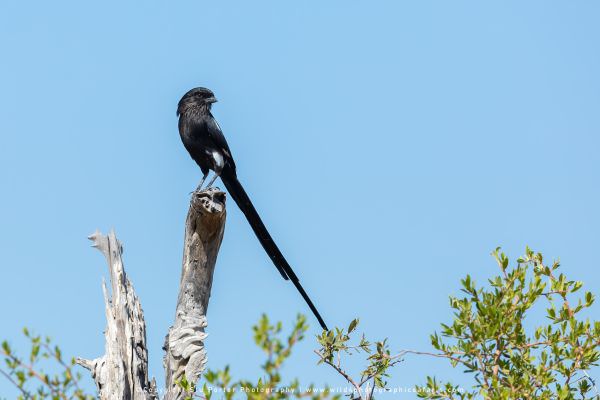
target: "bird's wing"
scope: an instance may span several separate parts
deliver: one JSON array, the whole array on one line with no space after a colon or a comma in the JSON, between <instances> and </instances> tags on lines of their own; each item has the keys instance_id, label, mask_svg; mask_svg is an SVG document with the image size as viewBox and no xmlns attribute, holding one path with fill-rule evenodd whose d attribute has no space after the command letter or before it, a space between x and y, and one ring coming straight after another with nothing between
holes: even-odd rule
<instances>
[{"instance_id":1,"label":"bird's wing","mask_svg":"<svg viewBox=\"0 0 600 400\"><path fill-rule=\"evenodd\" d=\"M214 144L223 154L226 161L229 165L235 172L236 168L235 163L230 149L222 131L217 121L212 115L208 115L205 122L208 133L210 138Z\"/></svg>"}]
</instances>

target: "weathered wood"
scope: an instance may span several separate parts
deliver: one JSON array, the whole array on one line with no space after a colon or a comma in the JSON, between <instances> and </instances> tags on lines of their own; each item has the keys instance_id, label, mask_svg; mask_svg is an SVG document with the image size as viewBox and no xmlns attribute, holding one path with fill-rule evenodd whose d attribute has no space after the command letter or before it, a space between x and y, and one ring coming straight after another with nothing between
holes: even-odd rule
<instances>
[{"instance_id":1,"label":"weathered wood","mask_svg":"<svg viewBox=\"0 0 600 400\"><path fill-rule=\"evenodd\" d=\"M191 393L184 392L178 382L185 380L193 385L197 382L206 365L207 359L203 341L207 336L204 330L207 326L206 317L216 259L223 237L226 216L225 205L225 194L216 188L200 192L195 192L192 197L186 221L182 273L174 323L166 336L164 364L166 376L165 400L181 400ZM105 355L93 360L78 358L77 363L90 370L98 389L100 400L158 400L155 380L148 381L148 350L146 344L146 327L140 302L125 272L122 257L122 247L112 230L107 237L98 231L89 237L98 249L105 255L108 265L111 287L111 297L103 280L103 288L107 324L105 335Z\"/></svg>"},{"instance_id":2,"label":"weathered wood","mask_svg":"<svg viewBox=\"0 0 600 400\"><path fill-rule=\"evenodd\" d=\"M195 192L192 197L186 221L181 281L174 323L166 336L164 348L165 352L164 363L166 375L166 387L165 400L181 400L187 396L178 384L184 377L187 382L196 383L205 368L207 358L204 346L207 309L211 291L214 270L217 256L223 237L226 216L225 205L225 193L215 189L201 192Z\"/></svg>"},{"instance_id":3,"label":"weathered wood","mask_svg":"<svg viewBox=\"0 0 600 400\"><path fill-rule=\"evenodd\" d=\"M99 399L104 400L151 400L156 399L156 381L148 382L148 356L146 342L146 327L140 302L125 272L122 257L122 247L112 230L107 237L97 231L88 238L93 241L93 246L99 250L105 255L108 266L111 285L111 296L104 280L102 285L105 303L105 311L107 323L105 334L105 355L93 360L78 358L77 363L90 370L99 392Z\"/></svg>"}]
</instances>

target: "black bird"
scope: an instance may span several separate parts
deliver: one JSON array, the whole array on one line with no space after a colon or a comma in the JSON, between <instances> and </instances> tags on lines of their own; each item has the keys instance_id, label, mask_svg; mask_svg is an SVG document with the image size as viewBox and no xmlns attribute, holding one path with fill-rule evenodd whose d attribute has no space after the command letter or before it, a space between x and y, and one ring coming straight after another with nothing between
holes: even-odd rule
<instances>
[{"instance_id":1,"label":"black bird","mask_svg":"<svg viewBox=\"0 0 600 400\"><path fill-rule=\"evenodd\" d=\"M324 330L328 330L324 321L301 285L298 278L273 240L236 175L236 167L231 151L217 122L211 113L211 107L217 100L211 90L204 88L194 88L186 93L178 103L179 131L182 142L194 161L199 165L203 173L201 181L196 190L200 191L211 169L215 174L206 187L211 187L217 177L221 178L230 195L244 214L263 247L285 280L291 280L306 302Z\"/></svg>"}]
</instances>

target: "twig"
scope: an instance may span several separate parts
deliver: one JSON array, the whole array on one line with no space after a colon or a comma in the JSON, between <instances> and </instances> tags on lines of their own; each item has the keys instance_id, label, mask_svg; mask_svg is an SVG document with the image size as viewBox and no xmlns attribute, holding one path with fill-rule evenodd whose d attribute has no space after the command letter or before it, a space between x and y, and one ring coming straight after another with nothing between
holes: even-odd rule
<instances>
[{"instance_id":1,"label":"twig","mask_svg":"<svg viewBox=\"0 0 600 400\"><path fill-rule=\"evenodd\" d=\"M446 358L462 364L466 363L462 360L458 358L449 355L418 351L410 350L402 350L398 356L406 354L425 355L426 355L439 358Z\"/></svg>"},{"instance_id":2,"label":"twig","mask_svg":"<svg viewBox=\"0 0 600 400\"><path fill-rule=\"evenodd\" d=\"M582 370L583 373L590 382L591 382L596 394L596 395L600 395L600 393L596 385L596 383L594 379L590 377L588 373L584 370Z\"/></svg>"},{"instance_id":3,"label":"twig","mask_svg":"<svg viewBox=\"0 0 600 400\"><path fill-rule=\"evenodd\" d=\"M7 373L4 370L0 369L0 374L1 374L6 377L6 379L10 382L21 391L21 393L26 397L24 398L28 399L32 398L31 394L25 390L25 389L12 379L12 377Z\"/></svg>"},{"instance_id":4,"label":"twig","mask_svg":"<svg viewBox=\"0 0 600 400\"><path fill-rule=\"evenodd\" d=\"M323 362L329 365L333 368L341 375L351 384L354 386L358 393L361 399L362 397L362 392L361 388L344 370L333 363L325 359L321 353L314 349L314 353L318 355Z\"/></svg>"},{"instance_id":5,"label":"twig","mask_svg":"<svg viewBox=\"0 0 600 400\"><path fill-rule=\"evenodd\" d=\"M46 343L42 343L42 345L59 363L63 368L67 371L71 378L71 382L77 391L81 391L81 389L78 384L78 380L76 375L73 374L72 369L72 368L63 361L61 357L58 357L58 354L50 348L50 346Z\"/></svg>"},{"instance_id":6,"label":"twig","mask_svg":"<svg viewBox=\"0 0 600 400\"><path fill-rule=\"evenodd\" d=\"M26 369L31 376L33 376L44 384L50 390L53 395L60 397L67 400L66 395L55 388L50 384L47 378L41 375L33 367L33 365L25 364L18 358L14 356L3 351L2 353L7 357L9 357L12 361L16 363L21 367Z\"/></svg>"}]
</instances>

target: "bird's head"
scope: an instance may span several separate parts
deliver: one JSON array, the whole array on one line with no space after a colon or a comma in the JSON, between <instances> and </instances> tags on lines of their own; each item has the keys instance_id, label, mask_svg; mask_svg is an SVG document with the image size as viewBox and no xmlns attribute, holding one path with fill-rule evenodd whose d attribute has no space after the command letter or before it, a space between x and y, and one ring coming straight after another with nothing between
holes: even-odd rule
<instances>
[{"instance_id":1,"label":"bird's head","mask_svg":"<svg viewBox=\"0 0 600 400\"><path fill-rule=\"evenodd\" d=\"M185 112L187 110L191 108L205 108L210 110L212 103L217 102L213 92L207 88L199 87L190 90L182 97L178 104L177 113L178 116Z\"/></svg>"}]
</instances>

